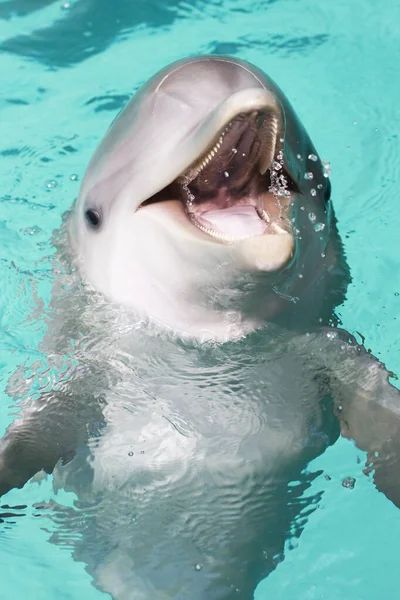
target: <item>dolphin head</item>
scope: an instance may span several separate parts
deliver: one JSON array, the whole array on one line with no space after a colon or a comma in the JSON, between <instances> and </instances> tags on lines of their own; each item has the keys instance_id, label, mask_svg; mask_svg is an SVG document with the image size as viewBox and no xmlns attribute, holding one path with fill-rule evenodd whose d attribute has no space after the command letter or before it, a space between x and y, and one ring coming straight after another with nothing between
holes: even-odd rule
<instances>
[{"instance_id":1,"label":"dolphin head","mask_svg":"<svg viewBox=\"0 0 400 600\"><path fill-rule=\"evenodd\" d=\"M175 330L205 337L228 338L252 329L266 319L272 319L292 296L308 285L307 272L318 273L317 256L323 255L329 238L329 217L327 207L330 186L312 142L280 89L260 70L246 62L226 57L206 56L179 61L159 72L138 91L112 124L89 164L71 219L71 236L85 279L112 301L125 304Z\"/></svg>"}]
</instances>

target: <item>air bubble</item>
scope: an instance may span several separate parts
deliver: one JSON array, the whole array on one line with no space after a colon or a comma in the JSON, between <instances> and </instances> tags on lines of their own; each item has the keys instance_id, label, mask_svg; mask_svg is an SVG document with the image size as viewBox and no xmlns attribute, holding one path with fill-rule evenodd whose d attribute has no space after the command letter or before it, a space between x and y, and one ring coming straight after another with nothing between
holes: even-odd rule
<instances>
[{"instance_id":1,"label":"air bubble","mask_svg":"<svg viewBox=\"0 0 400 600\"><path fill-rule=\"evenodd\" d=\"M312 172L306 172L304 175L304 179L308 180L312 180L314 176Z\"/></svg>"},{"instance_id":2,"label":"air bubble","mask_svg":"<svg viewBox=\"0 0 400 600\"><path fill-rule=\"evenodd\" d=\"M37 234L41 232L41 229L37 226L32 226L34 227L29 227L24 230L24 234L27 235L33 235Z\"/></svg>"},{"instance_id":3,"label":"air bubble","mask_svg":"<svg viewBox=\"0 0 400 600\"><path fill-rule=\"evenodd\" d=\"M56 188L58 184L57 183L55 180L49 180L45 182L45 187L48 189L52 189Z\"/></svg>"},{"instance_id":4,"label":"air bubble","mask_svg":"<svg viewBox=\"0 0 400 600\"><path fill-rule=\"evenodd\" d=\"M302 158L300 154L295 155L297 156L297 159L302 160Z\"/></svg>"},{"instance_id":5,"label":"air bubble","mask_svg":"<svg viewBox=\"0 0 400 600\"><path fill-rule=\"evenodd\" d=\"M317 192L315 188L312 188L310 191L311 196L315 197L317 194Z\"/></svg>"},{"instance_id":6,"label":"air bubble","mask_svg":"<svg viewBox=\"0 0 400 600\"><path fill-rule=\"evenodd\" d=\"M78 179L78 175L76 174L71 174L70 176L70 180L73 181L77 181Z\"/></svg>"},{"instance_id":7,"label":"air bubble","mask_svg":"<svg viewBox=\"0 0 400 600\"><path fill-rule=\"evenodd\" d=\"M68 2L64 2L61 7L62 9L66 10L70 8L70 3Z\"/></svg>"},{"instance_id":8,"label":"air bubble","mask_svg":"<svg viewBox=\"0 0 400 600\"><path fill-rule=\"evenodd\" d=\"M323 223L316 223L314 226L314 230L317 232L323 231L325 228L325 224Z\"/></svg>"},{"instance_id":9,"label":"air bubble","mask_svg":"<svg viewBox=\"0 0 400 600\"><path fill-rule=\"evenodd\" d=\"M237 149L236 148L232 148L232 151L235 155L237 153Z\"/></svg>"},{"instance_id":10,"label":"air bubble","mask_svg":"<svg viewBox=\"0 0 400 600\"><path fill-rule=\"evenodd\" d=\"M202 565L200 564L196 564L195 566L195 570L198 571L202 570Z\"/></svg>"},{"instance_id":11,"label":"air bubble","mask_svg":"<svg viewBox=\"0 0 400 600\"><path fill-rule=\"evenodd\" d=\"M130 457L134 455L134 454L131 450L129 453L128 451L128 456L130 456Z\"/></svg>"},{"instance_id":12,"label":"air bubble","mask_svg":"<svg viewBox=\"0 0 400 600\"><path fill-rule=\"evenodd\" d=\"M314 154L310 154L308 157L308 159L314 162L317 162L318 161L318 157Z\"/></svg>"},{"instance_id":13,"label":"air bubble","mask_svg":"<svg viewBox=\"0 0 400 600\"><path fill-rule=\"evenodd\" d=\"M317 187L318 191L319 190L323 189L323 185L322 184L318 184Z\"/></svg>"},{"instance_id":14,"label":"air bubble","mask_svg":"<svg viewBox=\"0 0 400 600\"><path fill-rule=\"evenodd\" d=\"M354 489L356 481L356 479L352 477L346 477L342 482L342 486L349 489Z\"/></svg>"},{"instance_id":15,"label":"air bubble","mask_svg":"<svg viewBox=\"0 0 400 600\"><path fill-rule=\"evenodd\" d=\"M227 179L229 177L229 173L226 171L224 171L224 175Z\"/></svg>"}]
</instances>

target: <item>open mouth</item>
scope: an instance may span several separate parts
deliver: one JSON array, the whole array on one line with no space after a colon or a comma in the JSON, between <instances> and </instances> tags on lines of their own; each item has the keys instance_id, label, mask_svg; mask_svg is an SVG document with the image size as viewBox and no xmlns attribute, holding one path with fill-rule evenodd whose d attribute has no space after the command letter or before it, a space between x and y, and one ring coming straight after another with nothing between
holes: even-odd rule
<instances>
[{"instance_id":1,"label":"open mouth","mask_svg":"<svg viewBox=\"0 0 400 600\"><path fill-rule=\"evenodd\" d=\"M187 215L192 224L207 235L223 243L237 243L251 237L267 234L281 234L290 231L289 209L291 202L291 192L295 190L295 186L285 170L282 149L283 140L279 139L279 125L276 115L270 111L263 109L237 115L217 136L212 146L182 175L174 182L172 195L179 194ZM143 205L160 200L154 197L146 201Z\"/></svg>"}]
</instances>

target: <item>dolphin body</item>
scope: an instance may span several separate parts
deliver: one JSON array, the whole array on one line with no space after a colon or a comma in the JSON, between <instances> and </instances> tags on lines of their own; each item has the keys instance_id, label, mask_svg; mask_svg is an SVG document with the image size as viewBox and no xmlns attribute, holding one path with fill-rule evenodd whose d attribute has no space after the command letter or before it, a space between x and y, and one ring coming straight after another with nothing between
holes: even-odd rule
<instances>
[{"instance_id":1,"label":"dolphin body","mask_svg":"<svg viewBox=\"0 0 400 600\"><path fill-rule=\"evenodd\" d=\"M258 584L282 559L285 540L301 532L300 511L316 502L305 494L313 475L304 471L308 463L336 441L340 433L366 451L376 486L400 506L399 465L400 416L398 390L390 384L387 369L343 330L327 326L335 319L334 308L344 300L349 275L330 200L330 184L314 146L281 90L257 68L240 60L215 56L185 59L165 68L140 89L113 123L91 161L78 198L55 240L59 251L52 303L53 317L43 347L47 357L39 395L30 391L19 373L10 379L8 393L24 400L20 418L13 421L0 442L0 494L21 486L41 469L54 474L54 485L74 492L79 497L74 507L50 505L58 526L51 541L72 540L74 558L85 562L96 586L118 600L249 600ZM54 385L48 374L56 365L61 375Z\"/></svg>"}]
</instances>

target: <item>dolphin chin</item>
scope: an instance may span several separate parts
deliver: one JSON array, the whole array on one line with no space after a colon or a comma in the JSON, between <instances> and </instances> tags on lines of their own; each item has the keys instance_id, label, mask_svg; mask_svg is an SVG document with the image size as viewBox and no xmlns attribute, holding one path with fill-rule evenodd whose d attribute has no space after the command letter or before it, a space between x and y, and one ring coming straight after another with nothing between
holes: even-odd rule
<instances>
[{"instance_id":1,"label":"dolphin chin","mask_svg":"<svg viewBox=\"0 0 400 600\"><path fill-rule=\"evenodd\" d=\"M330 237L329 184L314 146L283 93L265 74L249 63L226 57L198 57L177 62L158 73L143 86L115 119L89 164L70 222L71 239L85 279L110 300L129 305L143 314L181 332L209 331L208 337L222 338L215 330L215 323L229 322L244 333L279 313L327 268L316 256L325 256ZM293 264L302 265L305 275L299 284L298 269ZM318 225L318 237L315 233L314 223ZM255 298L266 298L262 304Z\"/></svg>"}]
</instances>

